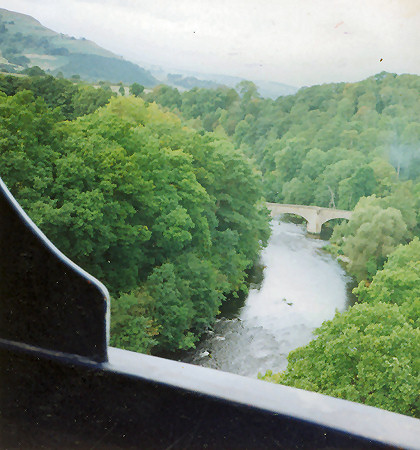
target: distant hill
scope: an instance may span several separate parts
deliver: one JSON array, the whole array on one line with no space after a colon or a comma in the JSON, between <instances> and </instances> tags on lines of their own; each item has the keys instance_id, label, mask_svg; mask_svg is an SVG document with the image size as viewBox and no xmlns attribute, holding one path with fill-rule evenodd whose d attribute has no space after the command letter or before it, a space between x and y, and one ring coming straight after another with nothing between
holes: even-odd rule
<instances>
[{"instance_id":1,"label":"distant hill","mask_svg":"<svg viewBox=\"0 0 420 450\"><path fill-rule=\"evenodd\" d=\"M166 72L165 69L159 66L153 66L149 69L155 76L163 79L166 77L165 83L181 89L190 89L194 87L203 88L215 88L222 86L234 87L239 83L246 79L239 77L217 74L205 74L197 72L185 71L180 71L176 74ZM273 81L267 81L250 79L258 87L258 91L262 97L275 99L281 96L294 95L299 89L296 87ZM167 69L170 71L173 69Z\"/></svg>"},{"instance_id":2,"label":"distant hill","mask_svg":"<svg viewBox=\"0 0 420 450\"><path fill-rule=\"evenodd\" d=\"M201 80L193 76L188 76L186 77L181 74L168 74L166 80L167 84L177 87L183 88L187 90L191 89L195 87L200 88L215 89L219 87L222 83L217 83L213 81L207 80Z\"/></svg>"},{"instance_id":3,"label":"distant hill","mask_svg":"<svg viewBox=\"0 0 420 450\"><path fill-rule=\"evenodd\" d=\"M13 72L36 65L48 72L54 74L62 72L65 77L70 77L77 74L83 79L90 81L106 80L117 83L121 81L129 84L137 82L145 86L153 86L159 83L152 74L141 67L122 58L84 38L79 39L52 31L30 16L10 11L0 8L0 70Z\"/></svg>"},{"instance_id":4,"label":"distant hill","mask_svg":"<svg viewBox=\"0 0 420 450\"><path fill-rule=\"evenodd\" d=\"M258 91L262 97L270 98L275 99L281 96L292 95L296 93L299 89L296 87L273 81L268 81L250 79L258 87ZM200 78L205 78L212 81L231 87L235 87L238 83L246 79L243 78L217 74L202 74L201 76L197 75Z\"/></svg>"},{"instance_id":5,"label":"distant hill","mask_svg":"<svg viewBox=\"0 0 420 450\"><path fill-rule=\"evenodd\" d=\"M97 82L101 80L117 83L121 82L128 84L136 82L148 87L153 87L161 82L156 78L162 79L166 83L181 90L188 90L195 87L202 88L216 88L222 85L234 87L245 78L216 74L206 74L195 72L183 72L172 73L160 68L149 71L99 46L95 43L84 38L77 39L74 37L55 32L45 27L38 21L30 16L0 8L0 71L17 72L27 67L38 66L45 71L54 75L61 73L68 78L78 74L82 79L92 82ZM250 80L255 83L261 96L275 98L296 93L298 89L292 86L272 81Z\"/></svg>"}]
</instances>

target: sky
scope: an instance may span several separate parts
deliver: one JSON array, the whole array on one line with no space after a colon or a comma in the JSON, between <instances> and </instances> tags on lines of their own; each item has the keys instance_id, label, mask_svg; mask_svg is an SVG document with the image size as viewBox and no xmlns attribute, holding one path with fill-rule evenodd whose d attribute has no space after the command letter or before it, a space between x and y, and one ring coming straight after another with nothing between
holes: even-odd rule
<instances>
[{"instance_id":1,"label":"sky","mask_svg":"<svg viewBox=\"0 0 420 450\"><path fill-rule=\"evenodd\" d=\"M256 80L276 81L298 87L333 82L361 80L382 71L420 74L420 0L0 0L0 7L30 15L52 30L78 37L84 37L115 53L140 64L157 65L174 70L231 75Z\"/></svg>"}]
</instances>

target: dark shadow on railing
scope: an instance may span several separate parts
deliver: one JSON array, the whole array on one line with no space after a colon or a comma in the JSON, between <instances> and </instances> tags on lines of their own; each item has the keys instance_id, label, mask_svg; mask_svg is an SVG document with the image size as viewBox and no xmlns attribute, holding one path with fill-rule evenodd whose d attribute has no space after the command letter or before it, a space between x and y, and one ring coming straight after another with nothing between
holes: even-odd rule
<instances>
[{"instance_id":1,"label":"dark shadow on railing","mask_svg":"<svg viewBox=\"0 0 420 450\"><path fill-rule=\"evenodd\" d=\"M0 178L0 307L0 337L49 349L88 357L98 362L107 361L107 323L106 319L109 300L107 289L95 279L77 266L58 250L35 225L12 196Z\"/></svg>"},{"instance_id":2,"label":"dark shadow on railing","mask_svg":"<svg viewBox=\"0 0 420 450\"><path fill-rule=\"evenodd\" d=\"M108 293L101 284L72 263L54 247L28 218L0 180L0 448L142 448L182 449L193 448L240 449L295 448L419 448L420 421L409 417L309 392L182 363L107 347L108 312Z\"/></svg>"}]
</instances>

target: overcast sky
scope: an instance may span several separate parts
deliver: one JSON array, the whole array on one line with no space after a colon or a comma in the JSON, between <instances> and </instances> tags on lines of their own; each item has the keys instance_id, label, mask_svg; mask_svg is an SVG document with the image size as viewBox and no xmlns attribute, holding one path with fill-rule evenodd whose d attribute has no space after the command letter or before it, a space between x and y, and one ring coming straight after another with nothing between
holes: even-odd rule
<instances>
[{"instance_id":1,"label":"overcast sky","mask_svg":"<svg viewBox=\"0 0 420 450\"><path fill-rule=\"evenodd\" d=\"M45 26L59 32L89 39L108 49L133 61L207 73L218 73L260 80L273 80L298 87L329 82L361 80L383 70L398 73L420 73L420 0L0 0L1 7L33 16Z\"/></svg>"}]
</instances>

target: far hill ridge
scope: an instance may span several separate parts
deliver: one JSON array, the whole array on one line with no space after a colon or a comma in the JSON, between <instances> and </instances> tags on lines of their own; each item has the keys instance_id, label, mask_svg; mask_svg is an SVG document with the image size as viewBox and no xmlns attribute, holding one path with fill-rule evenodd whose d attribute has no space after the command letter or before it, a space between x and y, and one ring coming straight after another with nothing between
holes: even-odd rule
<instances>
[{"instance_id":1,"label":"far hill ridge","mask_svg":"<svg viewBox=\"0 0 420 450\"><path fill-rule=\"evenodd\" d=\"M55 32L45 27L38 21L30 16L0 8L0 70L12 72L36 65L54 75L60 73L69 78L74 75L78 75L83 79L94 82L94 81L105 80L116 83L120 82L129 83L136 82L149 87L156 85L158 81L152 74L141 67L118 56L111 52L84 38L77 39L73 37Z\"/></svg>"}]
</instances>

